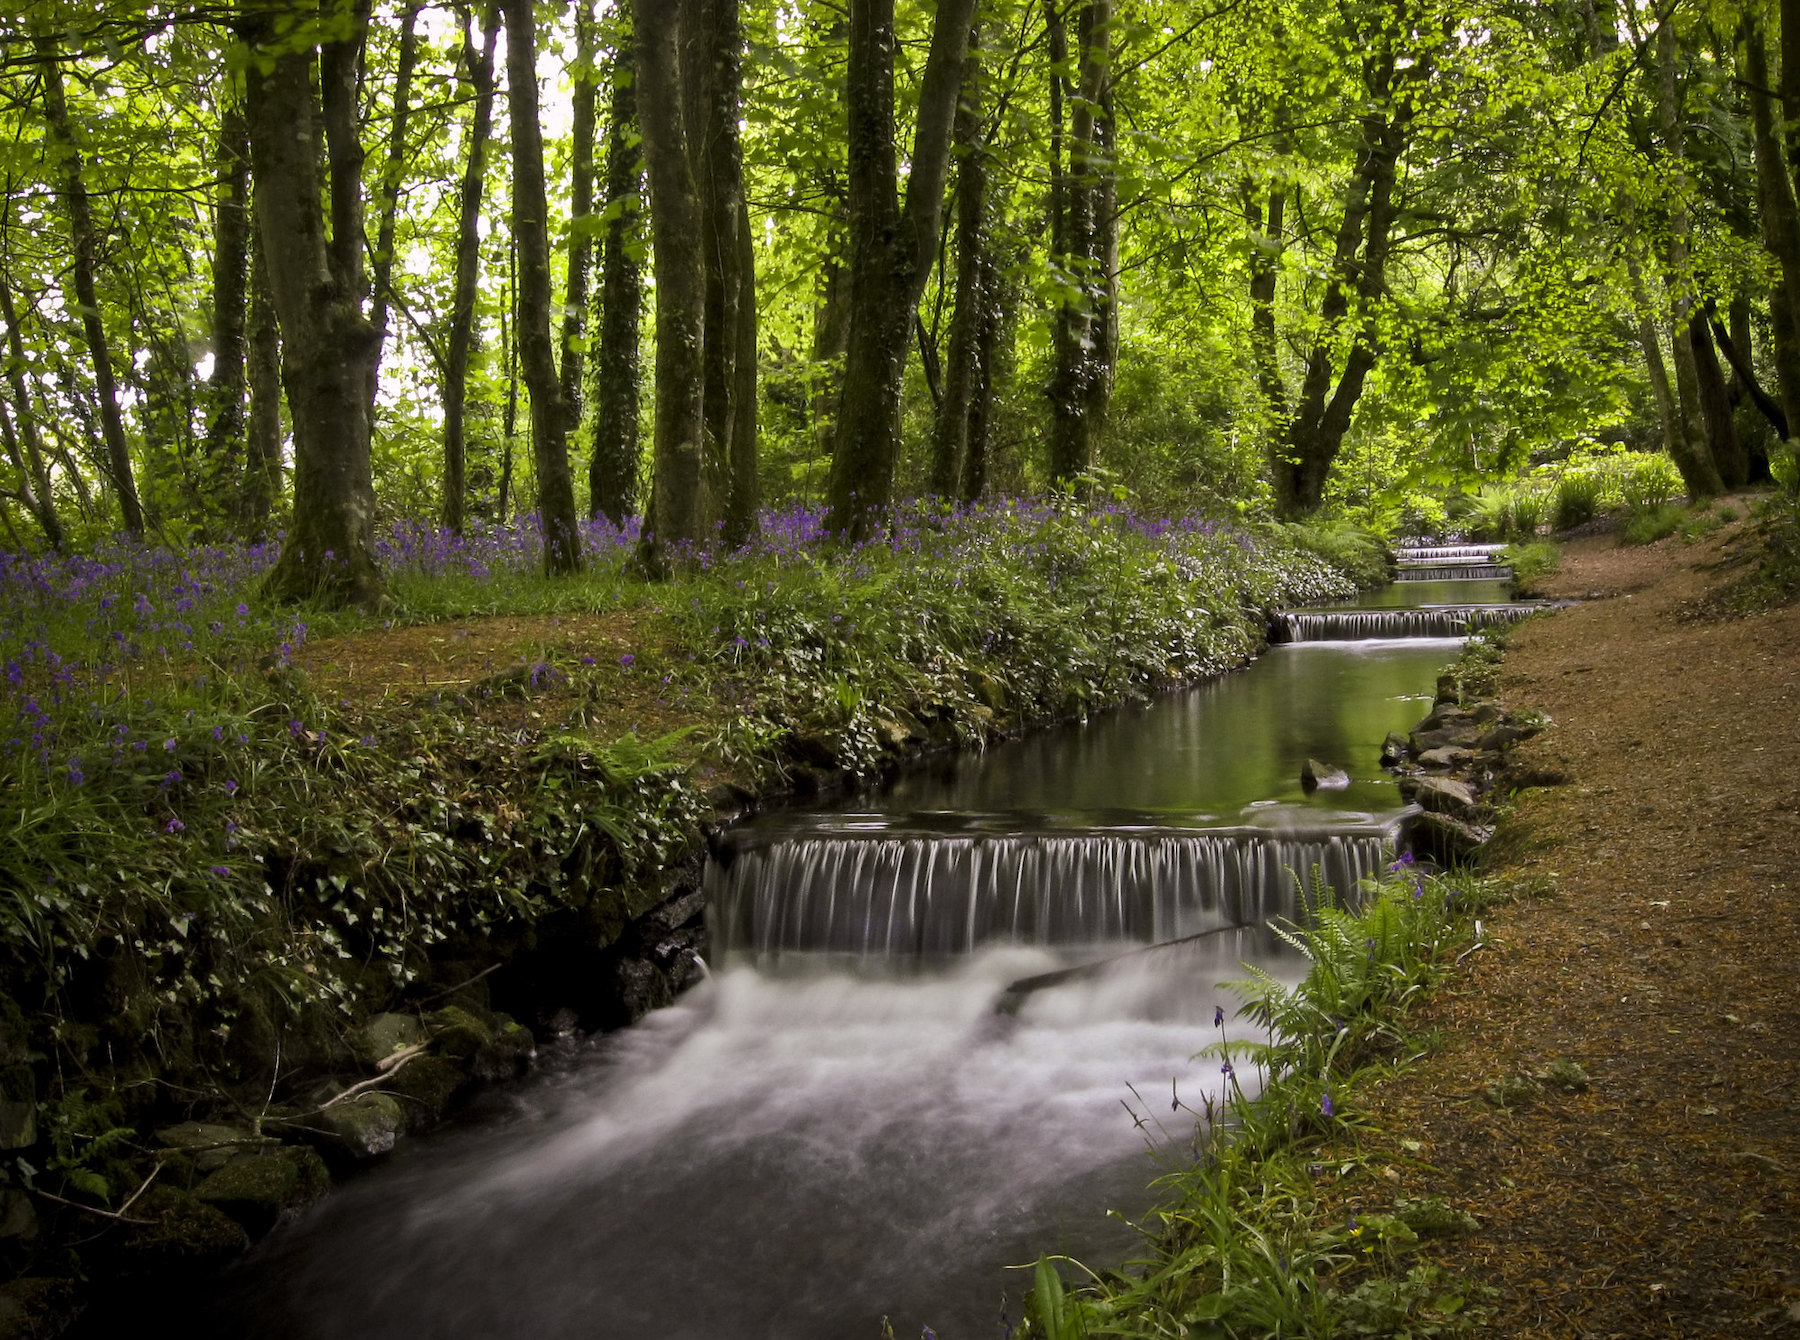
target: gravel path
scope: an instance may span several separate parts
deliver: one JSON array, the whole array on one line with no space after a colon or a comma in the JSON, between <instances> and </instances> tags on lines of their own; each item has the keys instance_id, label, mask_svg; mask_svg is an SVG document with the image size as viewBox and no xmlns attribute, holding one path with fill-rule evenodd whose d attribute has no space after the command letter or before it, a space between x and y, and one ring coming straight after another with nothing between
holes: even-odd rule
<instances>
[{"instance_id":1,"label":"gravel path","mask_svg":"<svg viewBox=\"0 0 1800 1340\"><path fill-rule=\"evenodd\" d=\"M1351 1210L1403 1195L1441 1194L1475 1214L1483 1228L1430 1254L1501 1292L1492 1333L1519 1337L1800 1335L1800 608L1727 622L1699 616L1737 541L1729 531L1706 542L1620 550L1605 536L1573 542L1547 592L1585 602L1519 630L1505 659L1501 692L1508 705L1547 711L1557 726L1524 748L1571 783L1522 796L1496 843L1499 873L1552 890L1498 909L1489 919L1490 942L1415 1021L1441 1048L1370 1096L1367 1176L1345 1177L1336 1193ZM1538 1095L1501 1107L1486 1095L1489 1082L1539 1074L1558 1059L1579 1063L1592 1082L1577 1093L1546 1083Z\"/></svg>"}]
</instances>

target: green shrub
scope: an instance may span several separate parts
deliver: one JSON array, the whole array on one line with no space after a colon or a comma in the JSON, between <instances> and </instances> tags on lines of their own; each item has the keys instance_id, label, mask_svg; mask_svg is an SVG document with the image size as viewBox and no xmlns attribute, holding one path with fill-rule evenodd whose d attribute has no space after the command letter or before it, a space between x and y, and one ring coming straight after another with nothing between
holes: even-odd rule
<instances>
[{"instance_id":1,"label":"green shrub","mask_svg":"<svg viewBox=\"0 0 1800 1340\"><path fill-rule=\"evenodd\" d=\"M1560 565L1561 548L1551 541L1534 541L1510 546L1503 552L1502 559L1513 568L1515 587L1521 592L1528 591L1544 578L1555 572Z\"/></svg>"},{"instance_id":2,"label":"green shrub","mask_svg":"<svg viewBox=\"0 0 1800 1340\"><path fill-rule=\"evenodd\" d=\"M1287 523L1281 527L1282 534L1294 546L1319 557L1347 574L1362 588L1386 584L1392 577L1391 553L1385 542L1372 532L1342 520Z\"/></svg>"},{"instance_id":3,"label":"green shrub","mask_svg":"<svg viewBox=\"0 0 1800 1340\"><path fill-rule=\"evenodd\" d=\"M1593 519L1600 509L1603 491L1603 480L1596 474L1585 471L1578 473L1566 473L1558 479L1554 491L1552 511L1555 526L1559 529L1567 529L1579 526Z\"/></svg>"},{"instance_id":4,"label":"green shrub","mask_svg":"<svg viewBox=\"0 0 1800 1340\"><path fill-rule=\"evenodd\" d=\"M1687 515L1684 508L1665 503L1654 507L1632 508L1619 532L1618 540L1621 545L1645 545L1664 538L1680 529Z\"/></svg>"},{"instance_id":5,"label":"green shrub","mask_svg":"<svg viewBox=\"0 0 1800 1340\"><path fill-rule=\"evenodd\" d=\"M1510 533L1529 542L1545 519L1545 500L1542 494L1526 485L1522 484L1515 487L1510 503L1511 519Z\"/></svg>"},{"instance_id":6,"label":"green shrub","mask_svg":"<svg viewBox=\"0 0 1800 1340\"><path fill-rule=\"evenodd\" d=\"M1625 468L1621 482L1621 494L1626 507L1635 513L1649 513L1668 506L1681 491L1682 481L1672 462L1666 456L1656 455L1637 460Z\"/></svg>"}]
</instances>

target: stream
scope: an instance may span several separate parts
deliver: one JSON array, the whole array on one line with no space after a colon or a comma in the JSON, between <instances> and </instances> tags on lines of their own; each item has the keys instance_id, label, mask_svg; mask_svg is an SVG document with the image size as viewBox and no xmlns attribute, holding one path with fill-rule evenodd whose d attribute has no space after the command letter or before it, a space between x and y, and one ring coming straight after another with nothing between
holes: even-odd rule
<instances>
[{"instance_id":1,"label":"stream","mask_svg":"<svg viewBox=\"0 0 1800 1340\"><path fill-rule=\"evenodd\" d=\"M634 1028L587 1042L526 1084L490 1095L457 1128L415 1144L271 1236L233 1276L202 1334L264 1337L656 1337L660 1340L877 1340L884 1315L899 1336L1002 1337L1043 1251L1117 1267L1142 1241L1130 1222L1156 1201L1149 1182L1188 1155L1198 1111L1219 1086L1218 1062L1195 1059L1246 960L1294 980L1302 972L1262 923L1297 913L1295 872L1317 870L1342 892L1386 863L1402 801L1377 762L1383 737L1423 716L1456 637L1362 637L1298 628L1246 670L1107 715L924 767L847 806L771 813L730 830L706 875L716 960L709 980ZM1456 609L1503 602L1504 583L1485 578L1405 581L1339 618L1387 617L1405 634L1416 595ZM1307 792L1299 776L1309 756L1348 770L1347 788ZM1009 991L1009 985L1086 963L1094 967Z\"/></svg>"}]
</instances>

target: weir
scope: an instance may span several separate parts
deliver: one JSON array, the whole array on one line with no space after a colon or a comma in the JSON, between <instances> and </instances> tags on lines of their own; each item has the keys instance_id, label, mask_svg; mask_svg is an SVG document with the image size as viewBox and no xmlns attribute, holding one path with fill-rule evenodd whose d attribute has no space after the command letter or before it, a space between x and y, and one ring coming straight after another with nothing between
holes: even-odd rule
<instances>
[{"instance_id":1,"label":"weir","mask_svg":"<svg viewBox=\"0 0 1800 1340\"><path fill-rule=\"evenodd\" d=\"M1502 544L1471 544L1403 546L1396 552L1403 565L1410 560L1438 562L1492 562L1506 546Z\"/></svg>"},{"instance_id":2,"label":"weir","mask_svg":"<svg viewBox=\"0 0 1800 1340\"><path fill-rule=\"evenodd\" d=\"M1276 643L1340 641L1418 637L1461 637L1482 629L1511 625L1543 607L1530 604L1456 605L1421 608L1405 608L1280 611L1271 619L1270 640Z\"/></svg>"},{"instance_id":3,"label":"weir","mask_svg":"<svg viewBox=\"0 0 1800 1340\"><path fill-rule=\"evenodd\" d=\"M1481 580L1510 579L1513 574L1510 566L1496 563L1422 562L1409 564L1403 561L1397 570L1397 579L1403 581Z\"/></svg>"}]
</instances>

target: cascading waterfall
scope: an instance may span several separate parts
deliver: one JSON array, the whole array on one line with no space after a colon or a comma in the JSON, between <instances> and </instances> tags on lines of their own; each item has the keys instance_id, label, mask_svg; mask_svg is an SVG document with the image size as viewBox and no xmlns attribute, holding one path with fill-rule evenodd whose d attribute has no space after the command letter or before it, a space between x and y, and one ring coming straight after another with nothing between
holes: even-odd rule
<instances>
[{"instance_id":1,"label":"cascading waterfall","mask_svg":"<svg viewBox=\"0 0 1800 1340\"><path fill-rule=\"evenodd\" d=\"M1427 562L1409 563L1402 561L1397 572L1397 580L1404 581L1479 580L1510 579L1513 574L1510 566L1494 562L1482 563Z\"/></svg>"},{"instance_id":2,"label":"cascading waterfall","mask_svg":"<svg viewBox=\"0 0 1800 1340\"><path fill-rule=\"evenodd\" d=\"M709 867L708 890L719 948L727 955L825 951L862 958L890 959L963 955L994 945L1066 946L1171 940L1227 925L1262 925L1271 918L1299 916L1299 881L1317 878L1343 898L1391 858L1392 826L1364 825L1295 833L1255 829L963 837L909 836L803 838L752 848Z\"/></svg>"},{"instance_id":3,"label":"cascading waterfall","mask_svg":"<svg viewBox=\"0 0 1800 1340\"><path fill-rule=\"evenodd\" d=\"M1398 552L1402 564L1408 560L1466 562L1491 562L1506 547L1501 544L1459 544L1455 545L1423 545L1402 547Z\"/></svg>"},{"instance_id":4,"label":"cascading waterfall","mask_svg":"<svg viewBox=\"0 0 1800 1340\"><path fill-rule=\"evenodd\" d=\"M1479 605L1363 610L1278 611L1271 620L1270 641L1280 643L1433 637L1460 637L1481 629L1511 625L1542 607L1528 604Z\"/></svg>"}]
</instances>

